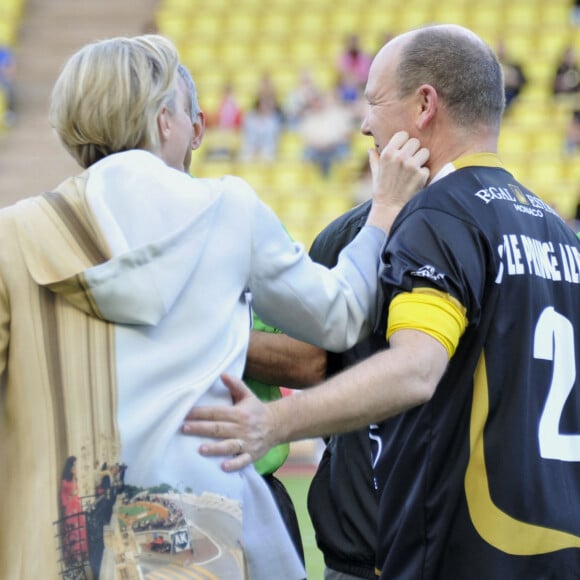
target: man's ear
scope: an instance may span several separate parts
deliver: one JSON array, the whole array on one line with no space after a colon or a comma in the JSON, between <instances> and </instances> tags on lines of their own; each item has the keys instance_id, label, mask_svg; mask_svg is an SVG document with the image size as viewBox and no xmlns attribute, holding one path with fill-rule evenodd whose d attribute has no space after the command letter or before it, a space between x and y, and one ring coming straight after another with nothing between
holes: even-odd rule
<instances>
[{"instance_id":1,"label":"man's ear","mask_svg":"<svg viewBox=\"0 0 580 580\"><path fill-rule=\"evenodd\" d=\"M199 148L203 139L204 134L205 130L206 119L204 111L200 111L196 119L193 123L193 129L192 150L195 150Z\"/></svg>"},{"instance_id":2,"label":"man's ear","mask_svg":"<svg viewBox=\"0 0 580 580\"><path fill-rule=\"evenodd\" d=\"M438 107L438 94L433 86L427 84L420 86L417 92L418 98L418 112L416 122L418 129L422 130L432 121L436 114Z\"/></svg>"}]
</instances>

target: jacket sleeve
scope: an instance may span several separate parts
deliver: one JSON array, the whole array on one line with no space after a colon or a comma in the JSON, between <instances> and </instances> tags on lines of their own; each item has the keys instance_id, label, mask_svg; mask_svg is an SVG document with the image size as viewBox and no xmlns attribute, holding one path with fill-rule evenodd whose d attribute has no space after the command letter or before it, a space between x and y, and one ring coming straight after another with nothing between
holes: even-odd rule
<instances>
[{"instance_id":1,"label":"jacket sleeve","mask_svg":"<svg viewBox=\"0 0 580 580\"><path fill-rule=\"evenodd\" d=\"M255 309L262 319L298 339L312 343L331 351L342 351L354 345L369 334L378 309L378 276L380 252L386 240L386 234L379 228L364 226L354 240L340 253L337 265L331 270L313 262L301 243L292 243L280 222L271 209L257 200L255 204L250 285Z\"/></svg>"}]
</instances>

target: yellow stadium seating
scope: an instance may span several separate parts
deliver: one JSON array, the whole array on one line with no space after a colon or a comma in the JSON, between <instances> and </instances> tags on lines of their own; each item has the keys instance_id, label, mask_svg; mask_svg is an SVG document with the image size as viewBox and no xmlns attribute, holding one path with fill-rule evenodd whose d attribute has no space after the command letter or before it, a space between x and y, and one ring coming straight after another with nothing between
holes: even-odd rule
<instances>
[{"instance_id":1,"label":"yellow stadium seating","mask_svg":"<svg viewBox=\"0 0 580 580\"><path fill-rule=\"evenodd\" d=\"M533 29L538 25L540 13L539 6L533 2L524 2L510 1L505 4L503 15L504 23L504 27L508 30L515 29L513 30L523 29L528 30Z\"/></svg>"},{"instance_id":2,"label":"yellow stadium seating","mask_svg":"<svg viewBox=\"0 0 580 580\"><path fill-rule=\"evenodd\" d=\"M528 175L528 172L530 160L527 156L519 153L513 154L505 154L500 152L500 157L506 169L519 181L523 181L523 178Z\"/></svg>"},{"instance_id":3,"label":"yellow stadium seating","mask_svg":"<svg viewBox=\"0 0 580 580\"><path fill-rule=\"evenodd\" d=\"M570 22L571 8L572 3L565 0L549 0L551 1L541 2L539 7L542 26L548 27L553 26L556 28L560 27L564 24Z\"/></svg>"},{"instance_id":4,"label":"yellow stadium seating","mask_svg":"<svg viewBox=\"0 0 580 580\"><path fill-rule=\"evenodd\" d=\"M443 2L434 7L431 17L434 22L460 24L464 24L467 19L468 8L460 3Z\"/></svg>"},{"instance_id":5,"label":"yellow stadium seating","mask_svg":"<svg viewBox=\"0 0 580 580\"><path fill-rule=\"evenodd\" d=\"M344 46L345 34L358 33L366 50L373 54L382 44L385 36L430 22L455 22L471 27L495 49L500 39L504 41L509 55L523 64L528 82L521 95L506 115L499 142L499 152L507 167L526 185L536 188L563 211L574 211L580 184L580 158L561 154L565 130L573 108L580 104L566 99L555 99L552 94L552 82L557 60L566 46L572 44L580 50L580 26L571 25L571 2L567 0L488 0L481 2L470 0L407 0L403 3L387 0L381 7L358 0L239 0L233 12L230 0L160 0L157 16L158 28L177 42L184 62L190 67L198 84L202 106L216 106L225 80L233 81L240 102L244 108L251 106L261 75L268 71L282 100L296 84L300 70L309 68L319 87L332 91L336 81L336 60ZM293 234L303 241L310 241L324 222L350 204L349 194L373 140L356 134L352 141L352 160L336 167L330 180L324 181L313 168L301 162L301 144L298 135L285 132L280 141L279 162L268 166L235 164L229 168L247 177L273 205ZM225 168L216 163L206 163L199 171L217 174ZM0 37L10 35L0 23ZM5 5L21 0L2 0Z\"/></svg>"},{"instance_id":6,"label":"yellow stadium seating","mask_svg":"<svg viewBox=\"0 0 580 580\"><path fill-rule=\"evenodd\" d=\"M325 9L320 9L315 6L313 6L308 9L296 14L293 21L295 29L304 38L309 38L313 40L324 35L328 28L328 11Z\"/></svg>"},{"instance_id":7,"label":"yellow stadium seating","mask_svg":"<svg viewBox=\"0 0 580 580\"><path fill-rule=\"evenodd\" d=\"M261 32L264 38L279 39L284 39L293 37L291 31L293 27L293 22L292 15L284 11L274 11L271 9L260 16L260 26Z\"/></svg>"},{"instance_id":8,"label":"yellow stadium seating","mask_svg":"<svg viewBox=\"0 0 580 580\"><path fill-rule=\"evenodd\" d=\"M298 133L291 131L286 131L281 137L279 145L279 156L282 161L287 160L291 162L301 161L304 147L302 138Z\"/></svg>"},{"instance_id":9,"label":"yellow stadium seating","mask_svg":"<svg viewBox=\"0 0 580 580\"><path fill-rule=\"evenodd\" d=\"M260 15L250 11L243 12L235 11L226 16L222 16L220 28L220 37L229 39L237 42L241 41L252 42L256 36L256 26Z\"/></svg>"},{"instance_id":10,"label":"yellow stadium seating","mask_svg":"<svg viewBox=\"0 0 580 580\"><path fill-rule=\"evenodd\" d=\"M328 18L326 20L327 27L331 29L336 34L345 35L353 33L359 30L359 21L360 11L353 11L347 4L343 6L335 6L333 10L328 14Z\"/></svg>"},{"instance_id":11,"label":"yellow stadium seating","mask_svg":"<svg viewBox=\"0 0 580 580\"><path fill-rule=\"evenodd\" d=\"M563 172L567 180L578 184L578 188L580 191L580 152L575 154L571 154L564 156L562 161L563 165Z\"/></svg>"},{"instance_id":12,"label":"yellow stadium seating","mask_svg":"<svg viewBox=\"0 0 580 580\"><path fill-rule=\"evenodd\" d=\"M559 154L563 152L564 146L564 140L562 130L557 126L552 127L547 124L534 130L533 135L533 140L530 146L530 150L534 153L549 154ZM557 165L560 165L559 160Z\"/></svg>"},{"instance_id":13,"label":"yellow stadium seating","mask_svg":"<svg viewBox=\"0 0 580 580\"><path fill-rule=\"evenodd\" d=\"M470 9L469 8L468 19L469 25L476 30L480 29L484 29L496 31L500 31L503 25L502 17L503 15L501 9L500 9L492 3L486 2L474 2Z\"/></svg>"},{"instance_id":14,"label":"yellow stadium seating","mask_svg":"<svg viewBox=\"0 0 580 580\"><path fill-rule=\"evenodd\" d=\"M500 134L499 145L499 154L514 155L522 151L526 151L529 143L530 137L528 132L519 127L505 125Z\"/></svg>"},{"instance_id":15,"label":"yellow stadium seating","mask_svg":"<svg viewBox=\"0 0 580 580\"><path fill-rule=\"evenodd\" d=\"M184 42L190 30L189 19L188 13L177 10L172 10L168 8L159 9L156 15L157 28L179 45Z\"/></svg>"},{"instance_id":16,"label":"yellow stadium seating","mask_svg":"<svg viewBox=\"0 0 580 580\"><path fill-rule=\"evenodd\" d=\"M541 155L536 156L537 161L542 161L540 162L532 163L528 169L528 176L533 180L543 182L551 182L558 183L565 180L564 167L561 161L561 156L559 151L554 153L544 153Z\"/></svg>"}]
</instances>

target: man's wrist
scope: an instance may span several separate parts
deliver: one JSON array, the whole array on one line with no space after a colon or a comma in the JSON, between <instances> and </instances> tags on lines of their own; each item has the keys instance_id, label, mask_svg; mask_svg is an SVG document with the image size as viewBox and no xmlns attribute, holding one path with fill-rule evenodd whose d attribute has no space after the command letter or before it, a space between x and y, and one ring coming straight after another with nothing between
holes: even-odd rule
<instances>
[{"instance_id":1,"label":"man's wrist","mask_svg":"<svg viewBox=\"0 0 580 580\"><path fill-rule=\"evenodd\" d=\"M286 400L286 396L282 398L271 402L266 405L266 409L268 414L268 435L270 447L274 447L283 443L289 443L291 440L290 421L284 420L284 410L291 402ZM294 395L290 395L289 397L298 396L298 394Z\"/></svg>"}]
</instances>

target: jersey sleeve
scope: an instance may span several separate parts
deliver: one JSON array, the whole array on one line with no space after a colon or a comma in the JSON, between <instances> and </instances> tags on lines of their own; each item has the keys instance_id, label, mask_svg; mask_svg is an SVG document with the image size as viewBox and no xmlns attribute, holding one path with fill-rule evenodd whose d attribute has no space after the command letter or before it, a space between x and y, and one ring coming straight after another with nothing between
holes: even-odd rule
<instances>
[{"instance_id":1,"label":"jersey sleeve","mask_svg":"<svg viewBox=\"0 0 580 580\"><path fill-rule=\"evenodd\" d=\"M422 209L400 217L395 226L383 252L383 265L380 278L387 304L400 292L410 292L416 288L431 288L448 295L455 300L464 308L468 324L475 323L480 319L488 256L487 244L469 222L461 220L438 209Z\"/></svg>"}]
</instances>

